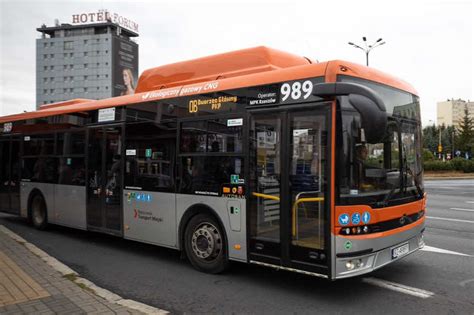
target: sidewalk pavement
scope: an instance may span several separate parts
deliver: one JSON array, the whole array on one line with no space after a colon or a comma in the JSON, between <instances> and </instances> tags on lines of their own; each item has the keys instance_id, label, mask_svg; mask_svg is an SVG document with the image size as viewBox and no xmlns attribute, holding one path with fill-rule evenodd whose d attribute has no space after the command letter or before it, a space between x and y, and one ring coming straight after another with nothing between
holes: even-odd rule
<instances>
[{"instance_id":1,"label":"sidewalk pavement","mask_svg":"<svg viewBox=\"0 0 474 315\"><path fill-rule=\"evenodd\" d=\"M59 272L47 263L44 257L39 257L36 253L46 254L32 244L28 243L4 227L0 225L0 314L134 314L143 314L143 313L122 305L108 301L94 294L93 290L80 283L71 281L77 276L72 270L58 262L54 258L47 256L51 260L63 266L66 271L69 269L72 273Z\"/></svg>"}]
</instances>

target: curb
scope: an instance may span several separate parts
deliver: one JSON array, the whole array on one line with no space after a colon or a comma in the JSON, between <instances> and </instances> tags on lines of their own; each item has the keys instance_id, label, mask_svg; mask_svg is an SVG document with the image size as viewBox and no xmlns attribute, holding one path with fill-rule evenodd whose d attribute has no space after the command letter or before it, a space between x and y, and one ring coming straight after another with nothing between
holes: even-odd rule
<instances>
[{"instance_id":1,"label":"curb","mask_svg":"<svg viewBox=\"0 0 474 315\"><path fill-rule=\"evenodd\" d=\"M474 176L468 176L464 177L460 176L456 177L450 177L448 176L444 177L438 176L434 176L436 177L425 177L422 179L431 181L434 180L473 180L474 178Z\"/></svg>"},{"instance_id":2,"label":"curb","mask_svg":"<svg viewBox=\"0 0 474 315\"><path fill-rule=\"evenodd\" d=\"M159 315L169 314L169 312L140 302L128 299L124 299L120 296L110 291L95 285L94 283L84 278L79 277L78 273L34 245L30 243L15 233L4 226L0 224L0 232L2 232L17 242L23 245L31 252L40 258L55 270L59 272L63 276L67 277L76 284L80 284L88 289L96 295L111 303L123 306L147 314L161 314Z\"/></svg>"}]
</instances>

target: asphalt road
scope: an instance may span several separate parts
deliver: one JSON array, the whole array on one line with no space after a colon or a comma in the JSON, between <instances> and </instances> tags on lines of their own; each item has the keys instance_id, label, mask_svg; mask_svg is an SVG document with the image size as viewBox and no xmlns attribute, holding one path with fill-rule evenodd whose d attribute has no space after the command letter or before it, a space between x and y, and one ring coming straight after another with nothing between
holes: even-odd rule
<instances>
[{"instance_id":1,"label":"asphalt road","mask_svg":"<svg viewBox=\"0 0 474 315\"><path fill-rule=\"evenodd\" d=\"M285 314L291 313L306 314L324 313L399 314L474 314L474 180L425 181L428 196L427 225L425 237L428 250L418 252L364 277L333 282L298 274L273 270L258 266L234 263L230 271L222 275L210 275L197 272L185 260L181 260L178 252L103 235L54 226L46 231L38 231L29 226L22 219L0 214L0 223L9 228L77 271L84 277L124 297L134 299L176 313L208 313ZM408 291L416 293L418 289L435 293L427 298L421 298L414 294L398 292L386 287L387 281L410 287ZM381 287L369 282L383 283Z\"/></svg>"}]
</instances>

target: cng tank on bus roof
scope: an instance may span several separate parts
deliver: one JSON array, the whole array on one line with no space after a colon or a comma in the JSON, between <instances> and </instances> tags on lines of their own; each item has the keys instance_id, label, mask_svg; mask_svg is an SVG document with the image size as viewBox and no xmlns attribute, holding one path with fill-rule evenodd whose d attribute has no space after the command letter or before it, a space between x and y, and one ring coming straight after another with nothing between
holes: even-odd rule
<instances>
[{"instance_id":1,"label":"cng tank on bus roof","mask_svg":"<svg viewBox=\"0 0 474 315\"><path fill-rule=\"evenodd\" d=\"M236 77L249 74L269 71L309 64L311 63L310 59L274 49L269 48L262 46L245 49L214 55L186 61L161 66L144 71L140 77L135 92L138 93L176 86L192 84L200 82L211 81L224 78Z\"/></svg>"}]
</instances>

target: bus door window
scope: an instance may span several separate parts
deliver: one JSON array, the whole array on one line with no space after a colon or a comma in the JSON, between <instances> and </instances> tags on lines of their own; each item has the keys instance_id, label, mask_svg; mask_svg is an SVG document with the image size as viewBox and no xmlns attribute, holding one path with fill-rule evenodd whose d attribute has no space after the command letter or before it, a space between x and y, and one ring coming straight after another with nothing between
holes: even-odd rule
<instances>
[{"instance_id":1,"label":"bus door window","mask_svg":"<svg viewBox=\"0 0 474 315\"><path fill-rule=\"evenodd\" d=\"M251 151L250 191L253 195L251 199L252 207L255 211L250 212L252 224L250 233L251 237L262 240L266 240L278 243L280 242L280 204L281 158L280 154L281 150L281 118L276 115L268 115L265 117L259 117L254 119L251 127Z\"/></svg>"},{"instance_id":2,"label":"bus door window","mask_svg":"<svg viewBox=\"0 0 474 315\"><path fill-rule=\"evenodd\" d=\"M292 201L291 213L292 215L292 245L308 248L323 250L325 246L324 242L325 224L326 220L325 215L324 206L326 186L325 172L327 160L325 159L327 147L326 115L316 115L312 112L304 112L302 113L296 113L291 116L290 147L291 156L290 173L290 189Z\"/></svg>"},{"instance_id":3,"label":"bus door window","mask_svg":"<svg viewBox=\"0 0 474 315\"><path fill-rule=\"evenodd\" d=\"M121 135L121 130L112 128L110 129L106 129L107 136L106 139L106 182L105 190L106 196L106 204L120 204L121 175L121 142L122 144Z\"/></svg>"}]
</instances>

